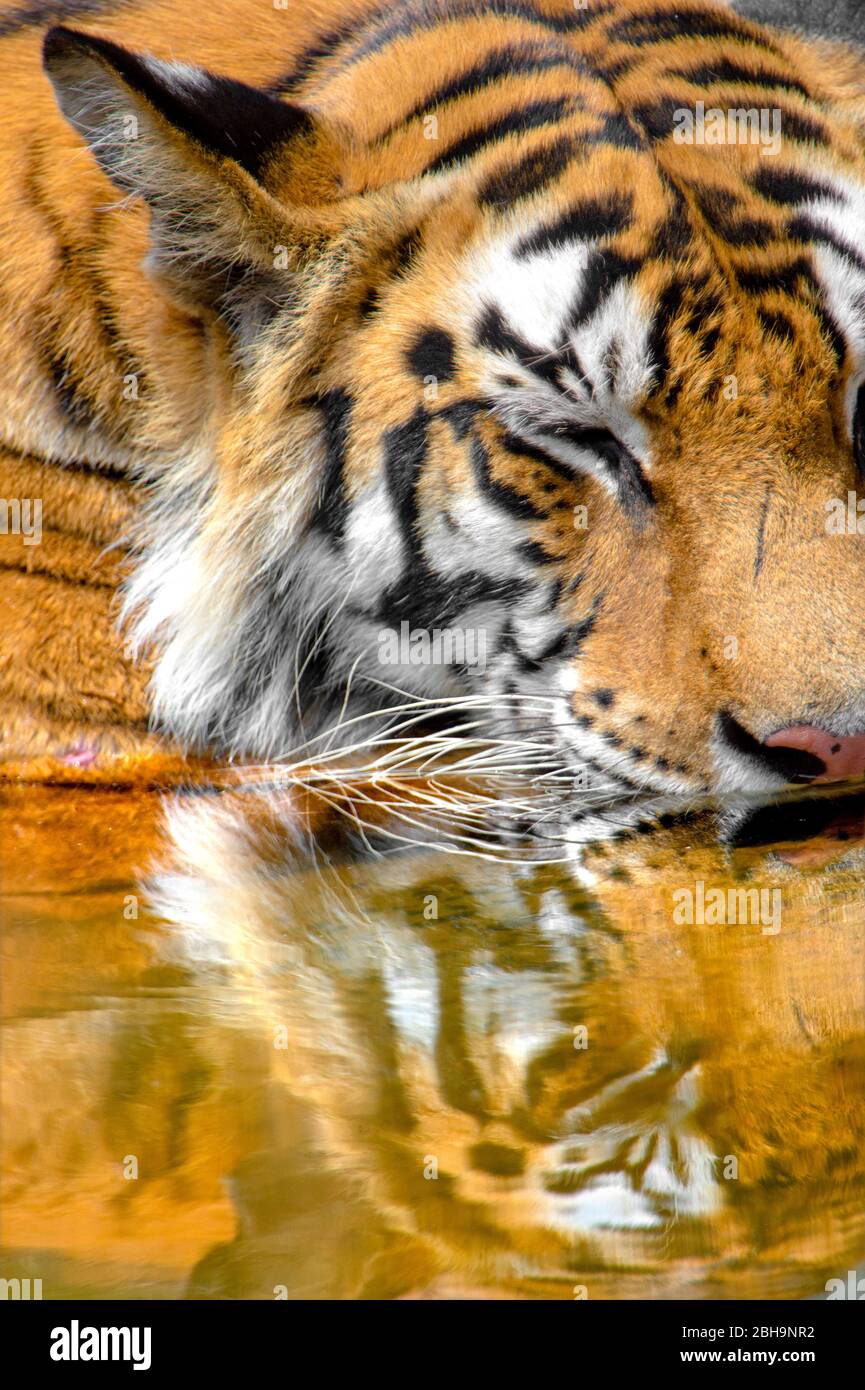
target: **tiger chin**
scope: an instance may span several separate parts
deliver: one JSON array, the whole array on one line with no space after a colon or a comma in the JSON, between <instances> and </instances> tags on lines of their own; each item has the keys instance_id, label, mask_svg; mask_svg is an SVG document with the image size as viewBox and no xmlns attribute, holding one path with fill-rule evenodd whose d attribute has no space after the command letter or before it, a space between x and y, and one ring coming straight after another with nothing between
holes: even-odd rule
<instances>
[{"instance_id":1,"label":"tiger chin","mask_svg":"<svg viewBox=\"0 0 865 1390\"><path fill-rule=\"evenodd\" d=\"M116 9L83 32L60 26L44 35L22 17L0 41L12 162L4 169L6 290L0 369L3 495L39 488L45 504L42 546L3 534L2 741L7 760L34 750L86 767L108 753L167 747L266 761L416 730L427 716L445 735L486 735L619 790L684 795L765 791L865 774L865 560L856 502L865 469L865 62L855 50L760 26L715 3L494 3L320 4L315 16L220 0L200 15ZM446 640L451 659L415 658L411 634ZM852 496L853 529L827 523Z\"/></svg>"}]
</instances>

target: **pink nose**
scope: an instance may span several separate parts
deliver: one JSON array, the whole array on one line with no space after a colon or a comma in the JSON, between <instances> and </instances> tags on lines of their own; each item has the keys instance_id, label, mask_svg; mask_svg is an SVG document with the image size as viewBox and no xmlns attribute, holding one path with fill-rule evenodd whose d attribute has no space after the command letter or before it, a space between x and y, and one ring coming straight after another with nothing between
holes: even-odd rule
<instances>
[{"instance_id":1,"label":"pink nose","mask_svg":"<svg viewBox=\"0 0 865 1390\"><path fill-rule=\"evenodd\" d=\"M765 740L767 747L784 747L804 751L817 757L824 763L825 771L813 780L817 782L832 782L865 776L865 734L853 736L837 736L812 726L798 725L777 731Z\"/></svg>"}]
</instances>

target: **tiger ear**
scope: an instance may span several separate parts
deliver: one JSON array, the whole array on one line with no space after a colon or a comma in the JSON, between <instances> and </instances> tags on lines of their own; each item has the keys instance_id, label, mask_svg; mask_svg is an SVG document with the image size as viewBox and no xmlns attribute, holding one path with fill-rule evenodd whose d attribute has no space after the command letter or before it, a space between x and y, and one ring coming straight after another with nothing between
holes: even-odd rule
<instances>
[{"instance_id":1,"label":"tiger ear","mask_svg":"<svg viewBox=\"0 0 865 1390\"><path fill-rule=\"evenodd\" d=\"M64 115L85 140L105 173L122 192L143 197L151 209L151 266L166 275L185 299L235 316L242 305L246 320L251 298L267 299L286 286L285 268L303 267L340 224L338 209L340 140L301 106L280 101L264 91L202 69L131 52L107 40L61 27L49 29L44 42L44 63Z\"/></svg>"}]
</instances>

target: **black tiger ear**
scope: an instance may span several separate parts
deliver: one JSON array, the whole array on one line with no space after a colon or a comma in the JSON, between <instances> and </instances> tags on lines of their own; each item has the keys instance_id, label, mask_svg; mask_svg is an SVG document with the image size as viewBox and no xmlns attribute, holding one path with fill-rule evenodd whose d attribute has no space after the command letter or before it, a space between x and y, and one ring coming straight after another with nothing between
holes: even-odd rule
<instances>
[{"instance_id":1,"label":"black tiger ear","mask_svg":"<svg viewBox=\"0 0 865 1390\"><path fill-rule=\"evenodd\" d=\"M110 177L123 184L130 175L131 121L115 125L116 115L140 116L143 106L173 131L211 154L233 160L259 181L270 160L288 140L312 133L313 118L299 106L283 102L252 86L184 64L165 62L150 56L135 54L114 43L59 26L49 30L44 41L44 62L65 115L83 134ZM118 101L128 109L118 114ZM159 126L154 124L152 135L158 135Z\"/></svg>"},{"instance_id":2,"label":"black tiger ear","mask_svg":"<svg viewBox=\"0 0 865 1390\"><path fill-rule=\"evenodd\" d=\"M57 26L44 37L44 63L64 115L86 141L104 171L121 191L143 197L151 208L152 263L196 300L217 303L239 279L249 288L257 271L268 275L277 264L290 269L293 255L303 264L323 236L321 212L338 195L337 139L300 106L278 100L264 91L202 69L131 52L107 40Z\"/></svg>"}]
</instances>

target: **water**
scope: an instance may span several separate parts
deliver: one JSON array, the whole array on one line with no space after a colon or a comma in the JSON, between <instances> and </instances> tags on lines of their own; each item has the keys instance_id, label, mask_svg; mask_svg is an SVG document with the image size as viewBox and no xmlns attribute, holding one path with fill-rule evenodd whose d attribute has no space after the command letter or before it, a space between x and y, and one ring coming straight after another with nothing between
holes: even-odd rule
<instances>
[{"instance_id":1,"label":"water","mask_svg":"<svg viewBox=\"0 0 865 1390\"><path fill-rule=\"evenodd\" d=\"M42 1279L43 1298L808 1298L861 1262L865 1242L865 898L865 804L860 798L763 813L738 826L696 813L576 851L565 864L503 862L415 847L368 832L285 791L172 792L29 787L0 792L3 1145L0 1277ZM708 920L720 900L730 921Z\"/></svg>"}]
</instances>

